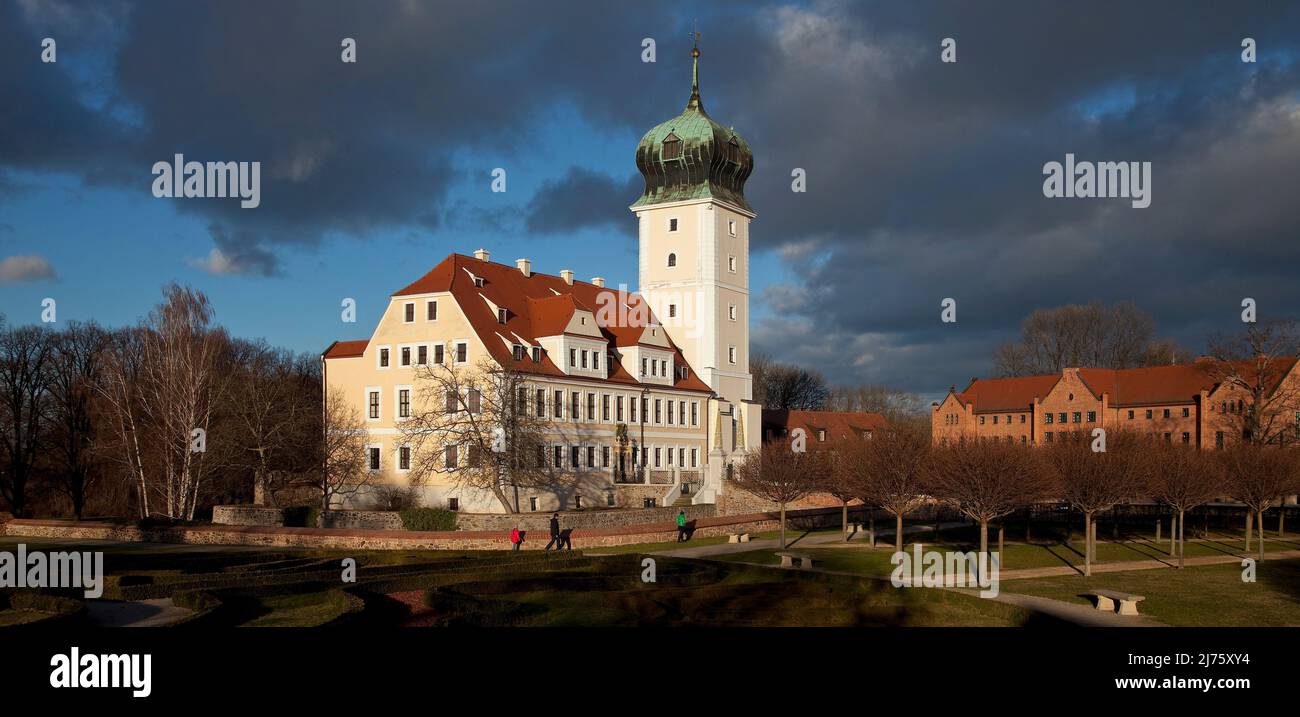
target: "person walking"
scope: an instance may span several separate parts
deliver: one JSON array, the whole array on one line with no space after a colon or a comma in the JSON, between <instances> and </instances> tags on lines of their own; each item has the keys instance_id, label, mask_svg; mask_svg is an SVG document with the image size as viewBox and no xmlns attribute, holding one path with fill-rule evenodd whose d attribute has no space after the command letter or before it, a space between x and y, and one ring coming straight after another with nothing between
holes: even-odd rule
<instances>
[{"instance_id":1,"label":"person walking","mask_svg":"<svg viewBox=\"0 0 1300 717\"><path fill-rule=\"evenodd\" d=\"M549 551L553 545L558 551L562 546L560 527L558 517L558 513L554 513L551 518L549 524L550 540L544 550Z\"/></svg>"},{"instance_id":2,"label":"person walking","mask_svg":"<svg viewBox=\"0 0 1300 717\"><path fill-rule=\"evenodd\" d=\"M687 542L686 516L685 516L684 510L679 510L679 513L676 518L676 522L678 533L677 542Z\"/></svg>"},{"instance_id":3,"label":"person walking","mask_svg":"<svg viewBox=\"0 0 1300 717\"><path fill-rule=\"evenodd\" d=\"M522 535L517 524L512 530L510 534L510 540L513 546L512 551L518 551L522 542Z\"/></svg>"}]
</instances>

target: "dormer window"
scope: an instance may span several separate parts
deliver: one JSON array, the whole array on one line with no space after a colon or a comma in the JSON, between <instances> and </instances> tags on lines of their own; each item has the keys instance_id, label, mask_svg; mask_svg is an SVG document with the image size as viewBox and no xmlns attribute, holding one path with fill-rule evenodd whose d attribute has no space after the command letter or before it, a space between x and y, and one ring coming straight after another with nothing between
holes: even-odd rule
<instances>
[{"instance_id":1,"label":"dormer window","mask_svg":"<svg viewBox=\"0 0 1300 717\"><path fill-rule=\"evenodd\" d=\"M484 286L484 278L476 276L474 278L474 285L480 288Z\"/></svg>"},{"instance_id":2,"label":"dormer window","mask_svg":"<svg viewBox=\"0 0 1300 717\"><path fill-rule=\"evenodd\" d=\"M734 135L728 143L726 147L726 158L729 160L738 164L740 163L740 147L737 139Z\"/></svg>"},{"instance_id":3,"label":"dormer window","mask_svg":"<svg viewBox=\"0 0 1300 717\"><path fill-rule=\"evenodd\" d=\"M532 358L533 363L540 363L541 357L541 348L535 346L531 348Z\"/></svg>"},{"instance_id":4,"label":"dormer window","mask_svg":"<svg viewBox=\"0 0 1300 717\"><path fill-rule=\"evenodd\" d=\"M675 159L682 157L682 142L672 131L663 141L663 147L662 156L664 160Z\"/></svg>"},{"instance_id":5,"label":"dormer window","mask_svg":"<svg viewBox=\"0 0 1300 717\"><path fill-rule=\"evenodd\" d=\"M504 308L498 308L497 313L498 322L501 324L506 324L508 317L508 311Z\"/></svg>"},{"instance_id":6,"label":"dormer window","mask_svg":"<svg viewBox=\"0 0 1300 717\"><path fill-rule=\"evenodd\" d=\"M515 344L513 347L513 357L515 361L522 361L525 356L525 347L519 344Z\"/></svg>"},{"instance_id":7,"label":"dormer window","mask_svg":"<svg viewBox=\"0 0 1300 717\"><path fill-rule=\"evenodd\" d=\"M677 261L675 253L670 253L667 258L667 267L676 267Z\"/></svg>"}]
</instances>

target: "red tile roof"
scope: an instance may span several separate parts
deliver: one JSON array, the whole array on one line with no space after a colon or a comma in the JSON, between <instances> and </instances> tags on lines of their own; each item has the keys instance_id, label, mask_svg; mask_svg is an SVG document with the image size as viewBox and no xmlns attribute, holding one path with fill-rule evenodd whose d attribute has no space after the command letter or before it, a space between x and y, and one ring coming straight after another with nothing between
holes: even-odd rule
<instances>
[{"instance_id":1,"label":"red tile roof","mask_svg":"<svg viewBox=\"0 0 1300 717\"><path fill-rule=\"evenodd\" d=\"M612 347L624 348L637 345L646 326L658 323L639 294L622 292L575 280L571 285L560 277L535 272L526 277L518 268L459 254L451 254L426 274L395 293L393 297L446 292L451 293L494 360L503 366L527 373L565 377L564 371L545 355L540 363L533 363L529 356L517 362L503 337L511 344L519 343L516 334L528 346L537 345L537 338L562 334L576 310L593 312L600 333ZM678 389L712 393L711 389L690 369L686 379L677 374L672 386ZM608 382L638 386L642 385L618 363L610 363ZM484 298L507 311L507 321L503 325ZM689 367L679 349L673 345L674 365ZM609 302L622 304L617 311L601 310ZM612 322L603 321L607 312L615 314ZM475 286L475 277L483 279L483 286Z\"/></svg>"},{"instance_id":2,"label":"red tile roof","mask_svg":"<svg viewBox=\"0 0 1300 717\"><path fill-rule=\"evenodd\" d=\"M363 355L368 344L368 340L356 340L352 341L335 341L324 353L324 358L342 358L359 357Z\"/></svg>"},{"instance_id":3,"label":"red tile roof","mask_svg":"<svg viewBox=\"0 0 1300 717\"><path fill-rule=\"evenodd\" d=\"M802 428L810 440L816 440L818 430L825 430L828 442L861 437L864 432L873 431L886 425L887 421L882 414L865 412L843 412L775 409L764 409L762 413L762 434L765 441L771 431L780 436L786 435L795 428Z\"/></svg>"},{"instance_id":4,"label":"red tile roof","mask_svg":"<svg viewBox=\"0 0 1300 717\"><path fill-rule=\"evenodd\" d=\"M1028 410L1035 398L1043 398L1056 384L1060 378L1059 374L1048 375L975 380L963 391L955 396L964 404L974 403L976 412L1018 410Z\"/></svg>"}]
</instances>

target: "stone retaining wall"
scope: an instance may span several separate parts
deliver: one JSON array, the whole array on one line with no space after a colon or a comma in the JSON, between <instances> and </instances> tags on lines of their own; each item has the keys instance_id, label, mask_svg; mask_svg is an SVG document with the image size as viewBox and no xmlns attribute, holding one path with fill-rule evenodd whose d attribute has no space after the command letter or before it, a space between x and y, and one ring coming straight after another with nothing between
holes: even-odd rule
<instances>
[{"instance_id":1,"label":"stone retaining wall","mask_svg":"<svg viewBox=\"0 0 1300 717\"><path fill-rule=\"evenodd\" d=\"M199 526L144 529L136 526L84 521L36 520L11 520L2 527L4 535L20 537L216 545L244 545L355 550L505 550L510 548L507 531L450 531L436 532L273 527L265 526ZM575 549L672 541L676 539L676 526L670 522L612 528L574 529L571 540ZM779 517L769 512L743 516L700 518L693 521L693 537L709 537L741 532L757 533L779 529ZM837 509L816 509L789 512L791 525L812 527L838 524L840 517ZM548 539L545 531L527 531L522 549L537 550L543 549Z\"/></svg>"},{"instance_id":2,"label":"stone retaining wall","mask_svg":"<svg viewBox=\"0 0 1300 717\"><path fill-rule=\"evenodd\" d=\"M399 531L404 530L404 525L398 511L366 511L344 510L332 510L322 515L323 528L330 528L356 530L376 530Z\"/></svg>"},{"instance_id":3,"label":"stone retaining wall","mask_svg":"<svg viewBox=\"0 0 1300 717\"><path fill-rule=\"evenodd\" d=\"M283 526L284 522L283 509L273 507L246 505L233 505L229 506L214 506L212 520L213 524L242 526Z\"/></svg>"},{"instance_id":4,"label":"stone retaining wall","mask_svg":"<svg viewBox=\"0 0 1300 717\"><path fill-rule=\"evenodd\" d=\"M559 519L562 529L577 528L590 529L609 528L658 523L673 523L679 510L685 511L688 520L714 517L716 513L715 506L705 504L692 506L629 510L597 510L560 512ZM551 513L545 512L519 514L475 514L461 513L457 515L457 526L459 530L476 531L508 531L518 524L523 530L538 531L548 531Z\"/></svg>"}]
</instances>

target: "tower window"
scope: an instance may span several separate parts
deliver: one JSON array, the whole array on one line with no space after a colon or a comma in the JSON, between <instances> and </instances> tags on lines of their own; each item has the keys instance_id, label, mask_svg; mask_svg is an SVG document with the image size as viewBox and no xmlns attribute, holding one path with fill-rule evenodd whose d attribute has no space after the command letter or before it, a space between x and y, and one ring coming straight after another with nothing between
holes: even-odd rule
<instances>
[{"instance_id":1,"label":"tower window","mask_svg":"<svg viewBox=\"0 0 1300 717\"><path fill-rule=\"evenodd\" d=\"M668 315L670 319L676 317L676 304L669 304L668 309Z\"/></svg>"},{"instance_id":2,"label":"tower window","mask_svg":"<svg viewBox=\"0 0 1300 717\"><path fill-rule=\"evenodd\" d=\"M737 272L737 262L736 257L732 256L728 256L728 267L730 272L735 273Z\"/></svg>"},{"instance_id":3,"label":"tower window","mask_svg":"<svg viewBox=\"0 0 1300 717\"><path fill-rule=\"evenodd\" d=\"M735 304L730 304L728 310L730 320L735 321L737 320L737 308Z\"/></svg>"},{"instance_id":4,"label":"tower window","mask_svg":"<svg viewBox=\"0 0 1300 717\"><path fill-rule=\"evenodd\" d=\"M728 223L729 234L734 237L737 235L737 231L736 222L733 220L729 220Z\"/></svg>"},{"instance_id":5,"label":"tower window","mask_svg":"<svg viewBox=\"0 0 1300 717\"><path fill-rule=\"evenodd\" d=\"M671 133L664 139L662 156L664 160L673 159L677 159L681 157L682 153L682 142L676 135Z\"/></svg>"},{"instance_id":6,"label":"tower window","mask_svg":"<svg viewBox=\"0 0 1300 717\"><path fill-rule=\"evenodd\" d=\"M737 350L735 346L728 346L728 357L729 363L733 364L737 364Z\"/></svg>"},{"instance_id":7,"label":"tower window","mask_svg":"<svg viewBox=\"0 0 1300 717\"><path fill-rule=\"evenodd\" d=\"M677 262L675 253L669 253L667 260L667 267L675 267Z\"/></svg>"},{"instance_id":8,"label":"tower window","mask_svg":"<svg viewBox=\"0 0 1300 717\"><path fill-rule=\"evenodd\" d=\"M678 219L675 217L669 219L668 230L670 232L674 232L678 231Z\"/></svg>"}]
</instances>

